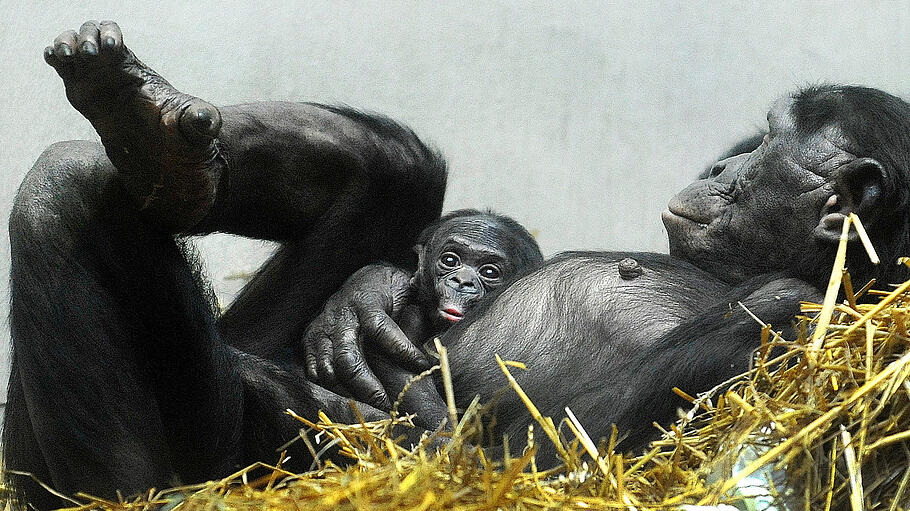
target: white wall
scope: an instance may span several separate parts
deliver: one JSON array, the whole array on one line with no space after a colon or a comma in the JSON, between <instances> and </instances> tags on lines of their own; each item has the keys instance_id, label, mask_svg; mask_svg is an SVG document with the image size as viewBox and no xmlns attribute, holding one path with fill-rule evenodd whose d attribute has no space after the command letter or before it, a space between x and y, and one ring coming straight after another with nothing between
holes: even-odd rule
<instances>
[{"instance_id":1,"label":"white wall","mask_svg":"<svg viewBox=\"0 0 910 511\"><path fill-rule=\"evenodd\" d=\"M640 7L637 2L411 2L250 1L128 3L110 0L71 2L0 2L0 162L0 208L6 219L18 182L45 146L61 139L96 138L89 124L67 105L59 78L41 59L41 51L62 29L77 29L84 19L116 19L124 30L127 45L180 89L219 104L271 99L340 102L382 112L404 121L446 153L452 170L446 208L488 205L513 216L536 232L546 254L579 247L665 251L666 243L659 215L669 198L728 145L763 125L766 108L775 97L807 83L830 81L869 84L903 96L910 93L910 12L891 2L798 2L680 1ZM223 278L234 271L251 270L269 251L261 243L218 237L203 242L213 280L226 300L238 283ZM5 396L9 334L5 322L0 333L0 396ZM0 273L8 273L9 245L5 228L0 236ZM0 317L8 316L8 285L2 279Z\"/></svg>"}]
</instances>

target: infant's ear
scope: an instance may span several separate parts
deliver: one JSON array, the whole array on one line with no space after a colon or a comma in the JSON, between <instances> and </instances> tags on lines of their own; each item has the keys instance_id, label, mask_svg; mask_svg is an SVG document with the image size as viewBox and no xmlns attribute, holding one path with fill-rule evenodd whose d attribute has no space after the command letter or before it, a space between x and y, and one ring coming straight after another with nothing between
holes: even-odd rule
<instances>
[{"instance_id":1,"label":"infant's ear","mask_svg":"<svg viewBox=\"0 0 910 511\"><path fill-rule=\"evenodd\" d=\"M409 286L413 288L417 287L419 283L420 275L425 263L425 246L421 244L416 244L413 248L418 257L417 267L415 272L412 275L409 281Z\"/></svg>"},{"instance_id":2,"label":"infant's ear","mask_svg":"<svg viewBox=\"0 0 910 511\"><path fill-rule=\"evenodd\" d=\"M418 261L417 266L418 271L423 268L424 264L425 254L425 246L421 244L416 244L413 248L418 257Z\"/></svg>"}]
</instances>

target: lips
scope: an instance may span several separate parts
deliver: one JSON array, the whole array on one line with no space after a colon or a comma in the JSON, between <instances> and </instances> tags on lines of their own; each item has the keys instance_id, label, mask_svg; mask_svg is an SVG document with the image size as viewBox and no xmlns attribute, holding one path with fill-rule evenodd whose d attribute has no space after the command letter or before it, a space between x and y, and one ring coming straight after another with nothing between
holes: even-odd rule
<instances>
[{"instance_id":1,"label":"lips","mask_svg":"<svg viewBox=\"0 0 910 511\"><path fill-rule=\"evenodd\" d=\"M669 223L676 224L689 224L690 226L693 224L703 229L707 227L707 223L696 220L686 215L675 212L670 209L661 212L662 219L665 225Z\"/></svg>"},{"instance_id":2,"label":"lips","mask_svg":"<svg viewBox=\"0 0 910 511\"><path fill-rule=\"evenodd\" d=\"M442 318L446 320L454 323L460 321L464 318L464 314L459 310L453 307L449 307L444 309L440 309L439 313Z\"/></svg>"},{"instance_id":3,"label":"lips","mask_svg":"<svg viewBox=\"0 0 910 511\"><path fill-rule=\"evenodd\" d=\"M691 184L671 198L663 215L664 222L683 228L689 227L704 229L727 216L735 199L736 191L732 189L733 185L709 180L698 180Z\"/></svg>"}]
</instances>

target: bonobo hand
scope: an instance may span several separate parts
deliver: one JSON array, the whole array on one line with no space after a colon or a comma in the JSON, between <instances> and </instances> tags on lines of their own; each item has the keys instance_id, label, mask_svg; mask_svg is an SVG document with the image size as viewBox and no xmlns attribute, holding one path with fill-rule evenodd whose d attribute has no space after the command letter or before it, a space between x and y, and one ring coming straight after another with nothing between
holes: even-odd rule
<instances>
[{"instance_id":1,"label":"bonobo hand","mask_svg":"<svg viewBox=\"0 0 910 511\"><path fill-rule=\"evenodd\" d=\"M67 97L72 105L90 121L100 136L108 156L120 173L125 187L149 220L172 232L186 230L204 217L214 201L220 171L214 139L219 133L222 121L219 110L209 103L176 90L166 80L140 61L124 44L120 28L112 21L87 21L77 32L72 30L62 32L44 52L44 57L64 81Z\"/></svg>"},{"instance_id":2,"label":"bonobo hand","mask_svg":"<svg viewBox=\"0 0 910 511\"><path fill-rule=\"evenodd\" d=\"M419 370L427 368L429 364L419 349L408 339L394 319L410 299L409 284L410 276L408 272L389 265L377 264L367 266L355 272L327 302L323 311L307 328L300 347L304 351L308 376L316 382L340 384L346 387L357 399L387 411L391 405L384 388L368 366L362 350L363 343L375 343L394 360Z\"/></svg>"},{"instance_id":3,"label":"bonobo hand","mask_svg":"<svg viewBox=\"0 0 910 511\"><path fill-rule=\"evenodd\" d=\"M799 302L804 301L821 303L825 295L814 286L800 279L780 276L766 276L770 279L742 300L743 304L760 319L766 323L770 323L777 329L783 329L787 331L799 309Z\"/></svg>"}]
</instances>

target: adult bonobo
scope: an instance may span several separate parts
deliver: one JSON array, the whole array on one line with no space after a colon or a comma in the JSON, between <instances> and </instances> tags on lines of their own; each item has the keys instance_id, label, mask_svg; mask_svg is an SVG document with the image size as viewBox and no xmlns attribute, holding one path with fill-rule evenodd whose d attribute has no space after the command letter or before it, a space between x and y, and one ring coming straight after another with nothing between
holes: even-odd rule
<instances>
[{"instance_id":1,"label":"adult bonobo","mask_svg":"<svg viewBox=\"0 0 910 511\"><path fill-rule=\"evenodd\" d=\"M358 420L345 399L305 380L304 365L285 356L328 297L358 268L381 259L411 269L416 261L412 248L420 231L440 215L446 179L445 163L409 130L389 120L347 109L296 103L259 103L220 108L178 92L124 47L119 28L113 22L85 23L79 32L63 32L44 55L63 79L70 102L94 125L103 143L65 142L50 147L29 172L19 190L10 220L13 359L8 403L3 430L3 461L7 469L29 472L67 494L79 490L107 497L185 481L190 482L225 476L238 464L277 459L275 449L298 434L300 425L283 413L288 408L311 417L321 408L338 420ZM283 242L282 247L223 316L217 319L176 234L196 234L219 231ZM63 505L25 477L8 476L29 502L42 509ZM299 441L289 463L307 469L312 456ZM366 404L360 410L369 420L388 416ZM422 361L419 349L406 351Z\"/></svg>"},{"instance_id":2,"label":"adult bonobo","mask_svg":"<svg viewBox=\"0 0 910 511\"><path fill-rule=\"evenodd\" d=\"M705 391L746 369L761 329L736 302L779 329L788 328L801 299L820 299L820 291L827 279L845 215L857 212L886 263L873 268L856 239L850 241L847 264L858 283L875 276L881 286L906 278L903 269L891 263L908 252L910 207L910 105L875 89L833 85L804 89L775 103L768 114L769 132L755 150L715 163L706 179L698 180L675 196L663 214L671 255L575 251L557 256L532 273L514 282L467 320L454 326L441 337L450 354L457 403L464 407L477 393L487 399L505 384L503 376L492 361L494 353L530 365L517 379L544 414L561 417L565 405L573 409L594 437L609 434L611 424L616 423L625 439L621 448L637 449L656 432L651 421L670 422L681 402L671 390L675 385L692 394ZM500 403L497 424L512 437L523 436L531 419L518 397L508 393ZM319 364L361 363L356 343L340 340ZM358 311L350 317L372 322L388 316L376 303L394 303L388 299L365 304L350 300L343 305ZM374 390L382 387L364 370L358 375L360 388ZM389 283L377 277L374 287Z\"/></svg>"},{"instance_id":3,"label":"adult bonobo","mask_svg":"<svg viewBox=\"0 0 910 511\"><path fill-rule=\"evenodd\" d=\"M386 329L374 327L373 331L385 331L408 338L415 346L420 347L472 313L475 308L508 282L542 263L544 259L534 238L525 228L509 217L473 209L464 209L448 213L430 225L419 235L415 249L418 255L418 269L413 272L388 264L378 264L365 267L350 277L342 291L328 301L326 309L339 315L322 316L309 327L305 344L315 345L306 358L311 379L336 382L330 366L317 364L316 352L332 350L327 334L354 311L339 305L352 300L367 301L381 296L388 285L379 288L376 295L366 286L382 274L384 281L399 283L394 287L406 293L394 299L395 322L389 322ZM447 407L430 379L424 379L411 385L402 400L400 410L407 412L418 412L414 423L427 429L434 429L447 414ZM371 366L382 377L383 390L392 397L396 397L415 374L399 366L378 349L367 345L368 373ZM382 409L388 410L391 404L382 396L371 399ZM342 378L348 387L356 387L361 380ZM340 334L352 339L356 338L356 331L348 330ZM360 297L348 297L347 292L356 293Z\"/></svg>"}]
</instances>

